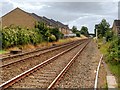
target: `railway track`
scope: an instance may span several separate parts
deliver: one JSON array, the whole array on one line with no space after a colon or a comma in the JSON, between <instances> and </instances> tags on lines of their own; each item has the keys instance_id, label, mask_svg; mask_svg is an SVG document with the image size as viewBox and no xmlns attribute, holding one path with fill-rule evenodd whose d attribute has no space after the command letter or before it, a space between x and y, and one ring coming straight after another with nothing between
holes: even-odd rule
<instances>
[{"instance_id":1,"label":"railway track","mask_svg":"<svg viewBox=\"0 0 120 90\"><path fill-rule=\"evenodd\" d=\"M67 43L62 44L49 47L40 49L39 48L34 50L25 52L26 51L22 51L22 53L15 54L11 54L9 53L0 57L2 57L2 59L1 61L8 59L12 58L11 59L21 56L22 56L33 53L33 52L37 52L49 49L61 46L75 42L76 41L72 41Z\"/></svg>"},{"instance_id":2,"label":"railway track","mask_svg":"<svg viewBox=\"0 0 120 90\"><path fill-rule=\"evenodd\" d=\"M39 64L40 63L41 63L47 59L48 59L57 54L63 51L72 47L72 46L76 46L83 43L84 41L85 43L84 39L83 41L79 41L72 43L69 45L65 46L62 48L57 49L55 48L54 50L44 53L40 54L36 56L30 57L32 58L26 57L26 59L21 59L17 61L13 62L12 62L9 64L5 65L2 67L0 68L2 68L1 72L1 76L2 82L0 83L3 83L9 80L17 75L18 75L27 70L30 68L34 67L34 66Z\"/></svg>"},{"instance_id":3,"label":"railway track","mask_svg":"<svg viewBox=\"0 0 120 90\"><path fill-rule=\"evenodd\" d=\"M76 42L80 42L79 41L75 41L73 42L68 43L61 45L60 45L53 47L42 49L40 49L32 51L19 54L6 57L4 57L1 59L2 65L0 65L0 67L4 67L15 63L19 62L23 60L29 59L33 57L36 57L42 54L50 52L64 48L68 47L68 46L78 43ZM85 40L80 40L80 41L84 41Z\"/></svg>"},{"instance_id":4,"label":"railway track","mask_svg":"<svg viewBox=\"0 0 120 90\"><path fill-rule=\"evenodd\" d=\"M4 89L9 87L10 88L26 88L24 87L31 88L46 88L50 89L53 88L53 87L57 81L61 79L61 78L69 68L77 57L87 45L90 42L88 41L85 42L80 45L80 43L56 55L37 65L30 69L11 79L9 81L5 82L2 84L0 86L1 89Z\"/></svg>"}]
</instances>

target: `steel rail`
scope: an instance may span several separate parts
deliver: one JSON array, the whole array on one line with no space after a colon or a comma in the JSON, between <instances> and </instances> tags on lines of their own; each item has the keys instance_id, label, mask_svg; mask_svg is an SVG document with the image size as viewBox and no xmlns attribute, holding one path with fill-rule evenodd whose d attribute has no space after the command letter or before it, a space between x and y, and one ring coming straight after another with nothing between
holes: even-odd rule
<instances>
[{"instance_id":1,"label":"steel rail","mask_svg":"<svg viewBox=\"0 0 120 90\"><path fill-rule=\"evenodd\" d=\"M64 68L60 73L53 81L48 87L47 90L51 90L54 86L56 83L56 82L60 81L61 77L65 75L65 74L71 66L75 60L79 55L85 48L88 44L90 41L88 41L75 55L74 57L73 55L73 57L70 61Z\"/></svg>"},{"instance_id":2,"label":"steel rail","mask_svg":"<svg viewBox=\"0 0 120 90\"><path fill-rule=\"evenodd\" d=\"M68 52L73 49L80 45L81 44L83 44L83 42L81 43L80 43L66 50L65 50L58 54L54 56L39 64L28 70L24 72L9 80L0 85L0 88L3 90L7 88L18 81L30 74L38 69L43 66L46 65L55 60L55 58L56 58L62 55L67 52ZM86 42L84 42L84 43L85 43Z\"/></svg>"},{"instance_id":3,"label":"steel rail","mask_svg":"<svg viewBox=\"0 0 120 90\"><path fill-rule=\"evenodd\" d=\"M98 79L99 72L101 63L103 58L103 56L102 54L97 68L95 80L94 89L95 90L97 89Z\"/></svg>"},{"instance_id":4,"label":"steel rail","mask_svg":"<svg viewBox=\"0 0 120 90\"><path fill-rule=\"evenodd\" d=\"M17 60L6 64L0 65L0 68L2 68L12 64L17 63L21 61L35 57L37 57L48 52L50 52L58 49L63 48L69 45L72 45L78 42L79 41L65 45L54 48L52 50L48 51L42 52L38 54L33 55L20 59ZM82 40L82 42L83 42L83 41ZM34 53L34 52L33 51L33 53Z\"/></svg>"},{"instance_id":5,"label":"steel rail","mask_svg":"<svg viewBox=\"0 0 120 90\"><path fill-rule=\"evenodd\" d=\"M65 45L70 44L74 42L75 42L77 41L72 41L68 43L67 43L54 46L52 46L48 48L39 49L35 50L22 53L18 54L5 57L2 57L1 61L2 61L9 58L14 58L20 56L26 55L32 53L45 50L54 48L59 47ZM77 40L80 41L85 40L87 39L83 39L81 40Z\"/></svg>"}]
</instances>

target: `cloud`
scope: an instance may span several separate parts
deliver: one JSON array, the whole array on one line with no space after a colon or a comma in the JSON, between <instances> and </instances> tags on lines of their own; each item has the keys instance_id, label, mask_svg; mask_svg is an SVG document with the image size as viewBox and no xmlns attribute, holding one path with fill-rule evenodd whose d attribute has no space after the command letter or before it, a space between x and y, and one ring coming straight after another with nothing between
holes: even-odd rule
<instances>
[{"instance_id":1,"label":"cloud","mask_svg":"<svg viewBox=\"0 0 120 90\"><path fill-rule=\"evenodd\" d=\"M120 0L36 0L38 1L32 0L26 0L22 1L23 2L118 2ZM5 2L7 0L1 0L0 2ZM15 0L10 0L15 2L17 1ZM20 0L16 2L21 2Z\"/></svg>"},{"instance_id":2,"label":"cloud","mask_svg":"<svg viewBox=\"0 0 120 90\"><path fill-rule=\"evenodd\" d=\"M102 20L100 19L106 18L110 23L112 26L113 20L118 18L118 0L109 0L109 3L108 0L104 0L97 2L94 0L84 0L84 3L82 0L78 1L79 0L74 0L74 2L67 2L67 0L64 0L64 2L56 2L59 0L52 2L51 1L53 0L38 0L40 1L28 0L30 1L26 0L21 2L22 1L12 0L4 0L2 7L2 15L6 14L7 13L11 10L17 7L19 7L24 10L28 12L35 13L41 16L45 16L49 18L51 18L69 25L71 28L74 25L78 27L79 30L83 24L89 27L89 31L92 32L94 31L94 25L100 22ZM76 1L78 2L75 2Z\"/></svg>"}]
</instances>

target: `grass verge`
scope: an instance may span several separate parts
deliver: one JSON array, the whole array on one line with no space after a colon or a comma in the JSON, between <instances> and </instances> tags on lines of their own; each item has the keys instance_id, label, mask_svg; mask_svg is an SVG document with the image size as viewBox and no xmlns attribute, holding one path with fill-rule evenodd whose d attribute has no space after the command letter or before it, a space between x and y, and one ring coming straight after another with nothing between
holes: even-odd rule
<instances>
[{"instance_id":1,"label":"grass verge","mask_svg":"<svg viewBox=\"0 0 120 90\"><path fill-rule=\"evenodd\" d=\"M101 40L99 40L98 45L100 45L100 49L101 53L106 57L104 59L108 66L110 71L111 71L111 72L116 78L118 84L118 88L120 88L120 71L119 73L120 64L116 61L112 60L114 61L109 61L107 58L108 53L108 49L111 43L110 42L106 42L104 45Z\"/></svg>"},{"instance_id":2,"label":"grass verge","mask_svg":"<svg viewBox=\"0 0 120 90\"><path fill-rule=\"evenodd\" d=\"M8 52L4 50L0 50L0 54L4 54Z\"/></svg>"}]
</instances>

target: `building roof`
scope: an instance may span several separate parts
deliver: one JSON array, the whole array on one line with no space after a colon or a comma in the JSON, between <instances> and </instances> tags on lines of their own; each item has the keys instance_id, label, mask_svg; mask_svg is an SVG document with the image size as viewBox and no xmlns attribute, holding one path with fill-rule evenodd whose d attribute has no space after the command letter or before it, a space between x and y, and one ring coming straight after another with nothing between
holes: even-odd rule
<instances>
[{"instance_id":1,"label":"building roof","mask_svg":"<svg viewBox=\"0 0 120 90\"><path fill-rule=\"evenodd\" d=\"M58 26L57 22L55 20L51 19L50 19L52 23L53 23L57 26Z\"/></svg>"},{"instance_id":2,"label":"building roof","mask_svg":"<svg viewBox=\"0 0 120 90\"><path fill-rule=\"evenodd\" d=\"M38 21L44 21L41 19L43 18L34 13L29 13L32 17Z\"/></svg>"},{"instance_id":3,"label":"building roof","mask_svg":"<svg viewBox=\"0 0 120 90\"><path fill-rule=\"evenodd\" d=\"M117 27L120 26L120 20L114 20L114 23Z\"/></svg>"},{"instance_id":4,"label":"building roof","mask_svg":"<svg viewBox=\"0 0 120 90\"><path fill-rule=\"evenodd\" d=\"M36 20L41 22L41 21L51 26L57 27L61 27L68 28L68 25L64 25L64 24L58 21L56 21L52 19L48 19L48 18L44 16L43 17L36 15L38 14L33 13L29 13L17 7L18 8L16 8L5 15L1 17L3 17L16 10L17 9L18 9L31 16Z\"/></svg>"},{"instance_id":5,"label":"building roof","mask_svg":"<svg viewBox=\"0 0 120 90\"><path fill-rule=\"evenodd\" d=\"M49 25L53 26L57 26L52 22L51 21L51 20L44 16L43 15L42 19L50 23L49 24Z\"/></svg>"},{"instance_id":6,"label":"building roof","mask_svg":"<svg viewBox=\"0 0 120 90\"><path fill-rule=\"evenodd\" d=\"M64 25L64 24L58 21L57 22L57 23L59 27L63 27L67 28L68 26L69 25Z\"/></svg>"}]
</instances>

